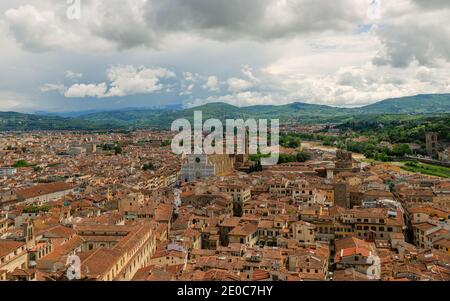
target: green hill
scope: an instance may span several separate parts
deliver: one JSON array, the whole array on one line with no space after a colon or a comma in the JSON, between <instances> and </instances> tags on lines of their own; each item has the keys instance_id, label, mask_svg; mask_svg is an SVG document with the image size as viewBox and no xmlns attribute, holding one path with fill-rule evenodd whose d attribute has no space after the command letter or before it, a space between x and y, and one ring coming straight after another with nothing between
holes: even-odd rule
<instances>
[{"instance_id":1,"label":"green hill","mask_svg":"<svg viewBox=\"0 0 450 301\"><path fill-rule=\"evenodd\" d=\"M64 118L56 116L42 116L29 114L25 114L13 112L0 112L0 131L22 131L45 130L95 130L104 129L104 130L116 128L116 124L112 122L101 122L92 120L88 120L69 118Z\"/></svg>"},{"instance_id":2,"label":"green hill","mask_svg":"<svg viewBox=\"0 0 450 301\"><path fill-rule=\"evenodd\" d=\"M114 111L89 113L71 118L25 114L10 112L0 113L0 131L54 130L99 130L159 127L168 128L174 120L180 118L193 119L194 111L202 111L204 120L211 118L216 118L221 120L242 118L243 119L253 118L260 119L280 119L280 123L301 123L305 124L318 123L347 123L361 118L366 120L381 118L377 115L389 115L383 118L396 118L390 115L436 115L450 112L450 94L429 94L393 99L387 99L371 105L351 109L297 102L284 105L263 105L244 107L238 107L223 103L212 103L189 109L176 109L172 108L158 109L133 109Z\"/></svg>"},{"instance_id":3,"label":"green hill","mask_svg":"<svg viewBox=\"0 0 450 301\"><path fill-rule=\"evenodd\" d=\"M359 109L360 113L381 114L426 114L450 112L450 94L429 94L425 95L419 95L408 97L384 100L371 105L366 106Z\"/></svg>"}]
</instances>

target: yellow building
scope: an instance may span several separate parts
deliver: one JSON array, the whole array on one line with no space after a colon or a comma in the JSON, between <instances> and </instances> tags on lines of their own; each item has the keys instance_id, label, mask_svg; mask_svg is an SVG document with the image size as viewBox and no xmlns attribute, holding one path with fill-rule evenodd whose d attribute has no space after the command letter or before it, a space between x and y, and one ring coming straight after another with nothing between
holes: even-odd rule
<instances>
[{"instance_id":1,"label":"yellow building","mask_svg":"<svg viewBox=\"0 0 450 301\"><path fill-rule=\"evenodd\" d=\"M445 252L450 255L450 239L446 238L444 238L437 241L433 244L435 249L437 249Z\"/></svg>"},{"instance_id":2,"label":"yellow building","mask_svg":"<svg viewBox=\"0 0 450 301\"><path fill-rule=\"evenodd\" d=\"M291 225L292 229L293 238L300 243L313 243L315 242L316 232L316 226L307 222L303 221L300 221L296 222Z\"/></svg>"},{"instance_id":3,"label":"yellow building","mask_svg":"<svg viewBox=\"0 0 450 301\"><path fill-rule=\"evenodd\" d=\"M28 254L25 242L12 241L8 240L0 240L0 271L5 271L8 273L13 273L16 269L20 269L24 270L28 268ZM2 276L3 280L6 280L6 276L4 272Z\"/></svg>"}]
</instances>

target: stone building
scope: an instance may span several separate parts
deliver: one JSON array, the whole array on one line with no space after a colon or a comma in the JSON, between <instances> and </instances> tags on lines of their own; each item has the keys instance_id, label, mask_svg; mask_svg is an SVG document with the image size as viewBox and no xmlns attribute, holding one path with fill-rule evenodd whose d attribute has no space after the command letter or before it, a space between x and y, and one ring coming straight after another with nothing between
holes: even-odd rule
<instances>
[{"instance_id":1,"label":"stone building","mask_svg":"<svg viewBox=\"0 0 450 301\"><path fill-rule=\"evenodd\" d=\"M348 195L348 187L347 183L342 181L343 182L338 182L334 184L334 204L345 208L350 208L350 201Z\"/></svg>"},{"instance_id":2,"label":"stone building","mask_svg":"<svg viewBox=\"0 0 450 301\"><path fill-rule=\"evenodd\" d=\"M352 152L350 152L342 150L337 150L336 155L335 163L335 167L333 173L336 175L340 173L347 172L357 172L360 170L360 166L357 165L354 160Z\"/></svg>"},{"instance_id":3,"label":"stone building","mask_svg":"<svg viewBox=\"0 0 450 301\"><path fill-rule=\"evenodd\" d=\"M438 152L438 137L437 133L431 132L430 133L426 133L426 148L428 156L433 157L433 158L437 156Z\"/></svg>"},{"instance_id":4,"label":"stone building","mask_svg":"<svg viewBox=\"0 0 450 301\"><path fill-rule=\"evenodd\" d=\"M218 176L225 175L232 172L234 169L234 161L229 155L225 154L216 154L212 155L202 154L199 155L193 154L187 156L186 160L183 164L181 168L181 182L191 182L197 180L205 179L214 176Z\"/></svg>"},{"instance_id":5,"label":"stone building","mask_svg":"<svg viewBox=\"0 0 450 301\"><path fill-rule=\"evenodd\" d=\"M14 241L10 240L0 240L0 271L6 271L3 275L2 280L7 280L7 274L13 272L17 269L24 270L28 268L28 255L26 246L25 242Z\"/></svg>"}]
</instances>

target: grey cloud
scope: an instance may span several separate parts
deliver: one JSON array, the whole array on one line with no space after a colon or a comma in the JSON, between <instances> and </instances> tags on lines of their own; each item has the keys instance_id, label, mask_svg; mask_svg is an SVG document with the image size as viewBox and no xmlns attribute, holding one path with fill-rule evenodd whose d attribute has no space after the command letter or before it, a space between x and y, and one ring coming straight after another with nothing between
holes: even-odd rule
<instances>
[{"instance_id":1,"label":"grey cloud","mask_svg":"<svg viewBox=\"0 0 450 301\"><path fill-rule=\"evenodd\" d=\"M365 21L368 3L352 0L317 1L313 0L207 0L149 0L145 1L115 0L83 1L82 16L79 21L71 22L65 16L66 6L55 0L48 0L55 8L32 6L21 7L7 11L6 18L17 41L30 51L48 50L60 47L64 49L88 48L98 46L103 51L113 44L118 50L145 46L156 49L169 34L197 35L205 38L223 41L244 39L267 40L291 36L329 31L353 31L359 23ZM37 22L38 18L45 18L45 22Z\"/></svg>"},{"instance_id":2,"label":"grey cloud","mask_svg":"<svg viewBox=\"0 0 450 301\"><path fill-rule=\"evenodd\" d=\"M412 0L412 2L423 8L430 9L450 8L450 1L446 0Z\"/></svg>"},{"instance_id":3,"label":"grey cloud","mask_svg":"<svg viewBox=\"0 0 450 301\"><path fill-rule=\"evenodd\" d=\"M352 28L360 21L365 11L354 6L352 0L338 0L331 2L319 2L312 0L296 0L286 1L260 0L210 0L206 1L200 0L179 0L157 1L147 1L145 16L150 29L151 27L161 32L193 32L215 39L238 39L243 37L262 40L284 37L297 34L314 32L324 30L340 30Z\"/></svg>"},{"instance_id":4,"label":"grey cloud","mask_svg":"<svg viewBox=\"0 0 450 301\"><path fill-rule=\"evenodd\" d=\"M377 56L373 59L373 63L378 66L389 65L396 68L405 68L414 63L424 66L435 66L440 64L444 61L450 62L450 27L448 21L450 18L450 1L446 0L411 0L411 4L415 4L415 8L406 15L395 17L385 21L379 29L377 33L385 48L380 50Z\"/></svg>"},{"instance_id":5,"label":"grey cloud","mask_svg":"<svg viewBox=\"0 0 450 301\"><path fill-rule=\"evenodd\" d=\"M106 1L99 1L96 7L90 9L95 12L95 19L89 23L89 27L94 35L98 36L116 44L120 49L132 48L145 45L157 48L158 40L151 28L147 28L146 23L141 14L141 4L133 4L129 1L117 0L110 0Z\"/></svg>"},{"instance_id":6,"label":"grey cloud","mask_svg":"<svg viewBox=\"0 0 450 301\"><path fill-rule=\"evenodd\" d=\"M409 22L404 24L389 26L379 31L380 38L384 44L385 49L376 56L373 61L375 65L390 65L397 68L404 68L410 65L411 63L416 62L420 65L432 66L440 60L450 61L450 28L443 26L425 25L423 24L419 25L412 22Z\"/></svg>"}]
</instances>

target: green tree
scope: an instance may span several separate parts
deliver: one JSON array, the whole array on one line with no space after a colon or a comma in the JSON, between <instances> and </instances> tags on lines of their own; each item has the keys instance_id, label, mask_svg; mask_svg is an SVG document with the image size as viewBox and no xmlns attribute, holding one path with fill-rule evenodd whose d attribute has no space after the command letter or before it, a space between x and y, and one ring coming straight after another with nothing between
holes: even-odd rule
<instances>
[{"instance_id":1,"label":"green tree","mask_svg":"<svg viewBox=\"0 0 450 301\"><path fill-rule=\"evenodd\" d=\"M307 153L303 152L299 152L298 154L297 152L296 158L297 162L305 162L309 160L310 159L310 155Z\"/></svg>"},{"instance_id":2,"label":"green tree","mask_svg":"<svg viewBox=\"0 0 450 301\"><path fill-rule=\"evenodd\" d=\"M170 146L171 145L171 141L170 140L166 140L162 142L160 146L163 147Z\"/></svg>"},{"instance_id":3,"label":"green tree","mask_svg":"<svg viewBox=\"0 0 450 301\"><path fill-rule=\"evenodd\" d=\"M121 146L119 145L117 145L114 149L115 155L123 154L122 153L123 151Z\"/></svg>"},{"instance_id":4,"label":"green tree","mask_svg":"<svg viewBox=\"0 0 450 301\"><path fill-rule=\"evenodd\" d=\"M29 163L25 160L20 160L16 162L13 166L13 167L17 168L24 167L28 167L29 165Z\"/></svg>"},{"instance_id":5,"label":"green tree","mask_svg":"<svg viewBox=\"0 0 450 301\"><path fill-rule=\"evenodd\" d=\"M145 163L142 169L145 171L154 170L155 168L153 164L151 163L147 163L146 165Z\"/></svg>"},{"instance_id":6,"label":"green tree","mask_svg":"<svg viewBox=\"0 0 450 301\"><path fill-rule=\"evenodd\" d=\"M412 153L412 151L408 144L398 144L393 146L392 155L401 157L407 155L411 155Z\"/></svg>"}]
</instances>

